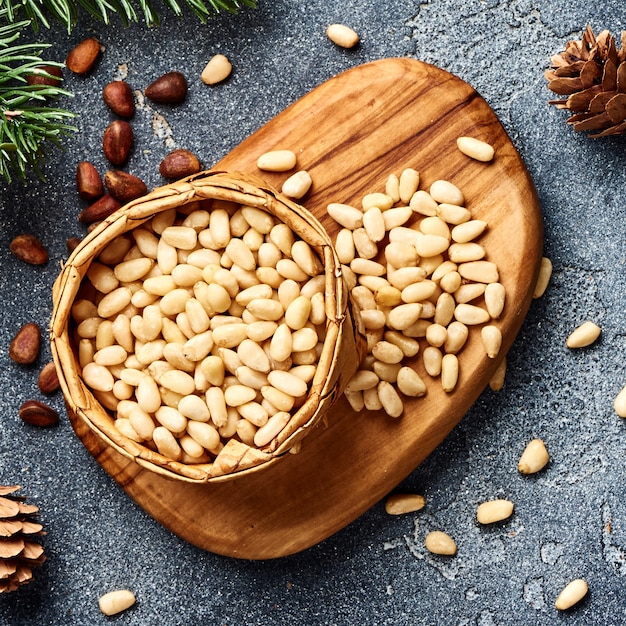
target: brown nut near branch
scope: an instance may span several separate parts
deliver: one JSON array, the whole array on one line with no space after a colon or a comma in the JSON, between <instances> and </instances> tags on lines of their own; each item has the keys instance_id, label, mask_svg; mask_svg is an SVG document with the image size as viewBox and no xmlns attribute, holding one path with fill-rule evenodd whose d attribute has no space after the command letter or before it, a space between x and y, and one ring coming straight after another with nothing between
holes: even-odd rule
<instances>
[{"instance_id":1,"label":"brown nut near branch","mask_svg":"<svg viewBox=\"0 0 626 626\"><path fill-rule=\"evenodd\" d=\"M185 149L176 149L164 157L159 167L159 172L164 178L171 179L180 179L198 173L201 169L201 164L198 158L191 152Z\"/></svg>"},{"instance_id":2,"label":"brown nut near branch","mask_svg":"<svg viewBox=\"0 0 626 626\"><path fill-rule=\"evenodd\" d=\"M48 252L39 238L30 234L22 234L15 237L10 244L10 251L19 259L31 265L43 265L47 263L48 259Z\"/></svg>"},{"instance_id":3,"label":"brown nut near branch","mask_svg":"<svg viewBox=\"0 0 626 626\"><path fill-rule=\"evenodd\" d=\"M81 242L81 238L77 237L70 237L66 239L66 247L69 254L71 254Z\"/></svg>"},{"instance_id":4,"label":"brown nut near branch","mask_svg":"<svg viewBox=\"0 0 626 626\"><path fill-rule=\"evenodd\" d=\"M25 422L31 425L41 427L47 427L56 425L59 421L59 413L51 407L44 403L36 400L28 400L23 403L19 410L19 417Z\"/></svg>"},{"instance_id":5,"label":"brown nut near branch","mask_svg":"<svg viewBox=\"0 0 626 626\"><path fill-rule=\"evenodd\" d=\"M41 342L41 332L39 326L35 323L30 322L23 325L14 336L9 347L9 356L15 362L21 364L32 364L37 358L39 354Z\"/></svg>"},{"instance_id":6,"label":"brown nut near branch","mask_svg":"<svg viewBox=\"0 0 626 626\"><path fill-rule=\"evenodd\" d=\"M101 197L81 212L78 217L80 222L86 224L92 224L101 221L109 216L121 207L121 203L111 195L106 193Z\"/></svg>"},{"instance_id":7,"label":"brown nut near branch","mask_svg":"<svg viewBox=\"0 0 626 626\"><path fill-rule=\"evenodd\" d=\"M101 51L101 46L97 39L93 38L87 38L75 46L66 57L66 65L71 72L78 74L86 74L92 69Z\"/></svg>"},{"instance_id":8,"label":"brown nut near branch","mask_svg":"<svg viewBox=\"0 0 626 626\"><path fill-rule=\"evenodd\" d=\"M76 179L76 183L78 194L82 199L90 201L99 198L104 192L104 187L101 176L94 165L88 161L82 161L77 164Z\"/></svg>"},{"instance_id":9,"label":"brown nut near branch","mask_svg":"<svg viewBox=\"0 0 626 626\"><path fill-rule=\"evenodd\" d=\"M134 137L132 128L129 123L123 120L115 120L108 125L104 132L102 140L102 146L105 157L114 165L123 165L127 160L133 147Z\"/></svg>"},{"instance_id":10,"label":"brown nut near branch","mask_svg":"<svg viewBox=\"0 0 626 626\"><path fill-rule=\"evenodd\" d=\"M181 102L185 99L188 87L185 76L181 72L173 71L165 74L153 81L145 90L145 96L154 102L169 104L177 104Z\"/></svg>"},{"instance_id":11,"label":"brown nut near branch","mask_svg":"<svg viewBox=\"0 0 626 626\"><path fill-rule=\"evenodd\" d=\"M133 92L129 84L122 80L117 80L108 83L104 88L102 94L104 102L113 112L121 117L127 118L131 118L135 111L135 105Z\"/></svg>"},{"instance_id":12,"label":"brown nut near branch","mask_svg":"<svg viewBox=\"0 0 626 626\"><path fill-rule=\"evenodd\" d=\"M110 170L105 173L104 182L107 189L110 195L121 203L125 203L142 196L148 192L146 184L138 177L126 172L117 170Z\"/></svg>"},{"instance_id":13,"label":"brown nut near branch","mask_svg":"<svg viewBox=\"0 0 626 626\"><path fill-rule=\"evenodd\" d=\"M30 85L54 86L55 87L59 86L62 81L63 76L61 67L50 65L42 65L37 67L33 68L32 73L27 75L27 83Z\"/></svg>"},{"instance_id":14,"label":"brown nut near branch","mask_svg":"<svg viewBox=\"0 0 626 626\"><path fill-rule=\"evenodd\" d=\"M46 395L51 394L58 390L60 386L57 370L54 362L51 361L46 363L40 371L38 378L38 387L41 392Z\"/></svg>"}]
</instances>

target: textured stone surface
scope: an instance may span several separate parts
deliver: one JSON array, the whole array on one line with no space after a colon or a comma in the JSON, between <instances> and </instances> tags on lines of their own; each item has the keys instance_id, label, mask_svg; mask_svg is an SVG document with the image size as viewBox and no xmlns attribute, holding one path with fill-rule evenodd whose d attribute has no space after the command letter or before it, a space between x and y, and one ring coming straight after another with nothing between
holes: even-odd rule
<instances>
[{"instance_id":1,"label":"textured stone surface","mask_svg":"<svg viewBox=\"0 0 626 626\"><path fill-rule=\"evenodd\" d=\"M86 21L69 36L57 27L38 36L53 42L49 57L63 59L73 44L93 34L107 47L94 73L85 77L67 76L66 85L76 96L64 104L78 113L79 135L64 142L66 151L50 150L44 168L48 183L2 185L0 193L0 425L0 483L23 485L23 493L41 509L48 560L27 588L0 598L0 625L104 624L97 602L98 596L117 587L133 589L139 602L116 621L122 624L325 624L451 624L455 625L620 624L626 620L625 422L614 414L611 402L624 383L625 307L624 187L626 183L624 138L595 141L574 134L565 124L566 115L545 104L550 97L542 75L551 55L591 23L597 32L606 27L616 34L626 21L626 6L616 1L555 3L547 0L390 1L259 0L259 9L202 23L165 17L160 28L108 26ZM245 562L212 555L180 541L136 506L93 461L64 419L59 427L43 431L21 423L16 410L24 400L37 396L36 373L49 357L47 350L33 367L18 367L8 358L8 340L22 323L49 318L50 287L65 253L65 238L85 232L75 219L82 206L73 187L76 162L88 158L105 171L99 138L111 117L100 98L104 83L123 76L139 91L163 72L179 68L191 79L187 102L181 107L158 106L141 99L133 122L137 147L126 169L143 177L150 187L161 183L157 163L175 146L195 151L208 166L291 102L334 74L363 62L390 56L409 56L441 66L472 84L495 109L533 174L545 216L546 253L554 262L553 280L544 298L535 301L511 353L505 389L499 393L485 392L449 439L397 489L424 493L428 504L422 511L399 517L388 517L381 502L344 530L304 553L275 561ZM22 231L38 234L49 247L51 260L44 269L22 265L7 251L11 238ZM512 498L516 510L509 522L488 529L477 526L474 510L482 500L498 497ZM532 437L544 438L553 460L536 477L518 475L517 458ZM553 602L564 584L577 577L587 578L591 594L567 616L557 614ZM198 80L207 60L219 51L231 59L235 70L228 81L211 89ZM587 318L603 328L600 342L574 353L564 346L570 331ZM346 22L362 36L357 49L344 51L329 43L323 32L329 22ZM425 535L436 528L448 532L459 545L455 558L431 556L422 545ZM51 403L63 413L60 395Z\"/></svg>"}]
</instances>

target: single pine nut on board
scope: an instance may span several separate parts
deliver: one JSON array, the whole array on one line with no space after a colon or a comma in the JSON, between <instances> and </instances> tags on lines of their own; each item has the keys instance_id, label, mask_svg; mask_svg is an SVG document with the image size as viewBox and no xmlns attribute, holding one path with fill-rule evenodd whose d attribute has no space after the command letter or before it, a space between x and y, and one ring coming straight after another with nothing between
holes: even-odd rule
<instances>
[{"instance_id":1,"label":"single pine nut on board","mask_svg":"<svg viewBox=\"0 0 626 626\"><path fill-rule=\"evenodd\" d=\"M129 608L135 604L136 600L135 596L132 591L123 589L108 592L99 598L99 607L102 613L108 616L113 616Z\"/></svg>"},{"instance_id":2,"label":"single pine nut on board","mask_svg":"<svg viewBox=\"0 0 626 626\"><path fill-rule=\"evenodd\" d=\"M388 497L385 504L385 509L388 514L393 515L400 515L420 510L425 507L426 502L423 495L415 494L408 494L398 493Z\"/></svg>"},{"instance_id":3,"label":"single pine nut on board","mask_svg":"<svg viewBox=\"0 0 626 626\"><path fill-rule=\"evenodd\" d=\"M483 162L488 162L492 160L495 152L493 147L488 143L472 137L462 136L457 139L457 147L462 153L476 160Z\"/></svg>"},{"instance_id":4,"label":"single pine nut on board","mask_svg":"<svg viewBox=\"0 0 626 626\"><path fill-rule=\"evenodd\" d=\"M523 474L533 474L538 472L546 466L549 460L549 455L543 440L537 438L529 442L522 454L518 463L518 470Z\"/></svg>"},{"instance_id":5,"label":"single pine nut on board","mask_svg":"<svg viewBox=\"0 0 626 626\"><path fill-rule=\"evenodd\" d=\"M260 170L274 172L282 172L290 170L295 167L297 158L293 151L284 149L285 150L276 150L267 152L259 156L257 160L257 166Z\"/></svg>"},{"instance_id":6,"label":"single pine nut on board","mask_svg":"<svg viewBox=\"0 0 626 626\"><path fill-rule=\"evenodd\" d=\"M514 505L511 501L504 499L498 499L482 503L477 510L477 521L481 524L487 525L508 519L513 514Z\"/></svg>"},{"instance_id":7,"label":"single pine nut on board","mask_svg":"<svg viewBox=\"0 0 626 626\"><path fill-rule=\"evenodd\" d=\"M359 42L359 35L351 28L342 24L330 24L326 30L326 34L329 39L338 46L344 48L349 49L355 47Z\"/></svg>"},{"instance_id":8,"label":"single pine nut on board","mask_svg":"<svg viewBox=\"0 0 626 626\"><path fill-rule=\"evenodd\" d=\"M555 601L555 607L559 610L566 610L571 608L585 597L588 592L588 584L583 578L573 580L565 586Z\"/></svg>"},{"instance_id":9,"label":"single pine nut on board","mask_svg":"<svg viewBox=\"0 0 626 626\"><path fill-rule=\"evenodd\" d=\"M618 416L626 418L626 385L621 390L616 397L614 401L614 408Z\"/></svg>"},{"instance_id":10,"label":"single pine nut on board","mask_svg":"<svg viewBox=\"0 0 626 626\"><path fill-rule=\"evenodd\" d=\"M590 321L586 321L575 329L569 336L566 341L567 348L580 348L589 346L597 340L601 333L601 327Z\"/></svg>"},{"instance_id":11,"label":"single pine nut on board","mask_svg":"<svg viewBox=\"0 0 626 626\"><path fill-rule=\"evenodd\" d=\"M432 531L425 537L425 546L428 551L434 554L452 556L456 554L457 550L456 542L446 533L442 531Z\"/></svg>"}]
</instances>

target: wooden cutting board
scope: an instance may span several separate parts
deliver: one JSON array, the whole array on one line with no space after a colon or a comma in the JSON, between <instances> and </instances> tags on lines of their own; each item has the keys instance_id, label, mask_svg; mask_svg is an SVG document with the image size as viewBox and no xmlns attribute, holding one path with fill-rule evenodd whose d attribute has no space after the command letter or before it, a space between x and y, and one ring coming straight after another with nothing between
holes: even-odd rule
<instances>
[{"instance_id":1,"label":"wooden cutting board","mask_svg":"<svg viewBox=\"0 0 626 626\"><path fill-rule=\"evenodd\" d=\"M441 69L410 59L386 59L353 68L316 88L262 127L218 163L215 168L260 174L278 188L287 175L260 173L255 165L258 154L274 149L291 149L298 155L298 168L308 170L314 182L311 193L301 202L319 218L332 235L338 230L324 209L329 202L356 203L366 193L383 189L387 176L412 166L420 171L423 189L439 177L450 180L463 190L474 217L488 221L488 232L481 237L489 258L497 263L508 297L499 325L505 338L501 354L505 354L517 334L529 306L542 252L542 217L535 189L525 166L492 110L468 84ZM300 454L290 454L265 470L227 482L203 485L170 481L141 468L104 445L76 418L72 424L86 447L135 502L176 535L207 551L247 559L268 559L304 550L343 528L386 495L424 460L466 413L487 384L498 363L485 357L476 330L460 356L460 383L453 393L442 392L438 381L432 381L426 397L406 402L404 416L394 420L382 413L354 413L343 398L336 406L326 426L320 425L305 439ZM465 134L487 141L497 149L493 163L478 163L459 152L455 140ZM422 371L418 356L414 365Z\"/></svg>"}]
</instances>

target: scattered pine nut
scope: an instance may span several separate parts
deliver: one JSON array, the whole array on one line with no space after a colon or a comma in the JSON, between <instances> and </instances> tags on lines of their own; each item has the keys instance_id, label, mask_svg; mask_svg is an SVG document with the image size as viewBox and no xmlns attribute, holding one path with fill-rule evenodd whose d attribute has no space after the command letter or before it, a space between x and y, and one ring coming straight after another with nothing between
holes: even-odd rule
<instances>
[{"instance_id":1,"label":"scattered pine nut","mask_svg":"<svg viewBox=\"0 0 626 626\"><path fill-rule=\"evenodd\" d=\"M415 512L424 508L426 501L424 496L417 494L393 494L387 498L385 505L386 512L391 515L399 515L412 512Z\"/></svg>"},{"instance_id":2,"label":"scattered pine nut","mask_svg":"<svg viewBox=\"0 0 626 626\"><path fill-rule=\"evenodd\" d=\"M534 439L529 442L521 456L518 463L518 470L523 474L532 474L538 472L546 466L549 460L549 455L544 443L541 439Z\"/></svg>"},{"instance_id":3,"label":"scattered pine nut","mask_svg":"<svg viewBox=\"0 0 626 626\"><path fill-rule=\"evenodd\" d=\"M591 321L586 321L575 329L569 336L566 341L567 348L579 348L586 347L592 344L597 340L601 333L601 328Z\"/></svg>"},{"instance_id":4,"label":"scattered pine nut","mask_svg":"<svg viewBox=\"0 0 626 626\"><path fill-rule=\"evenodd\" d=\"M536 284L534 289L533 296L534 299L541 297L545 292L548 286L552 273L553 268L551 260L546 257L542 257Z\"/></svg>"},{"instance_id":5,"label":"scattered pine nut","mask_svg":"<svg viewBox=\"0 0 626 626\"><path fill-rule=\"evenodd\" d=\"M500 361L489 382L489 386L491 390L495 392L499 391L503 388L505 380L506 370L506 359L504 356Z\"/></svg>"},{"instance_id":6,"label":"scattered pine nut","mask_svg":"<svg viewBox=\"0 0 626 626\"><path fill-rule=\"evenodd\" d=\"M132 591L122 589L109 592L103 595L99 599L99 607L103 614L110 616L115 615L129 608L135 604L136 600L135 596Z\"/></svg>"},{"instance_id":7,"label":"scattered pine nut","mask_svg":"<svg viewBox=\"0 0 626 626\"><path fill-rule=\"evenodd\" d=\"M201 74L201 80L206 84L213 85L223 81L232 73L232 66L229 60L225 55L218 54L213 56L205 67Z\"/></svg>"},{"instance_id":8,"label":"scattered pine nut","mask_svg":"<svg viewBox=\"0 0 626 626\"><path fill-rule=\"evenodd\" d=\"M296 156L294 152L290 150L275 150L264 153L257 158L257 167L263 171L280 172L288 171L296 166Z\"/></svg>"},{"instance_id":9,"label":"scattered pine nut","mask_svg":"<svg viewBox=\"0 0 626 626\"><path fill-rule=\"evenodd\" d=\"M312 180L310 175L306 170L302 170L295 173L284 182L282 186L282 193L291 198L296 199L301 199L309 190L312 184Z\"/></svg>"},{"instance_id":10,"label":"scattered pine nut","mask_svg":"<svg viewBox=\"0 0 626 626\"><path fill-rule=\"evenodd\" d=\"M326 34L329 39L338 46L344 48L349 49L355 47L359 42L359 35L351 28L342 24L330 24L326 30Z\"/></svg>"},{"instance_id":11,"label":"scattered pine nut","mask_svg":"<svg viewBox=\"0 0 626 626\"><path fill-rule=\"evenodd\" d=\"M576 579L569 582L560 593L555 602L555 607L559 610L566 610L572 607L583 599L588 592L588 585L584 579Z\"/></svg>"},{"instance_id":12,"label":"scattered pine nut","mask_svg":"<svg viewBox=\"0 0 626 626\"><path fill-rule=\"evenodd\" d=\"M488 143L472 137L464 136L457 139L457 147L462 153L476 160L483 162L488 162L492 160L494 156L494 148Z\"/></svg>"},{"instance_id":13,"label":"scattered pine nut","mask_svg":"<svg viewBox=\"0 0 626 626\"><path fill-rule=\"evenodd\" d=\"M428 551L434 554L452 556L456 554L457 550L456 542L446 533L442 531L432 531L425 537L425 546Z\"/></svg>"},{"instance_id":14,"label":"scattered pine nut","mask_svg":"<svg viewBox=\"0 0 626 626\"><path fill-rule=\"evenodd\" d=\"M503 499L497 499L482 503L477 510L477 521L481 524L490 524L502 521L510 517L513 513L514 505L511 501Z\"/></svg>"},{"instance_id":15,"label":"scattered pine nut","mask_svg":"<svg viewBox=\"0 0 626 626\"><path fill-rule=\"evenodd\" d=\"M626 385L621 390L616 397L614 401L614 408L618 416L626 418Z\"/></svg>"}]
</instances>

